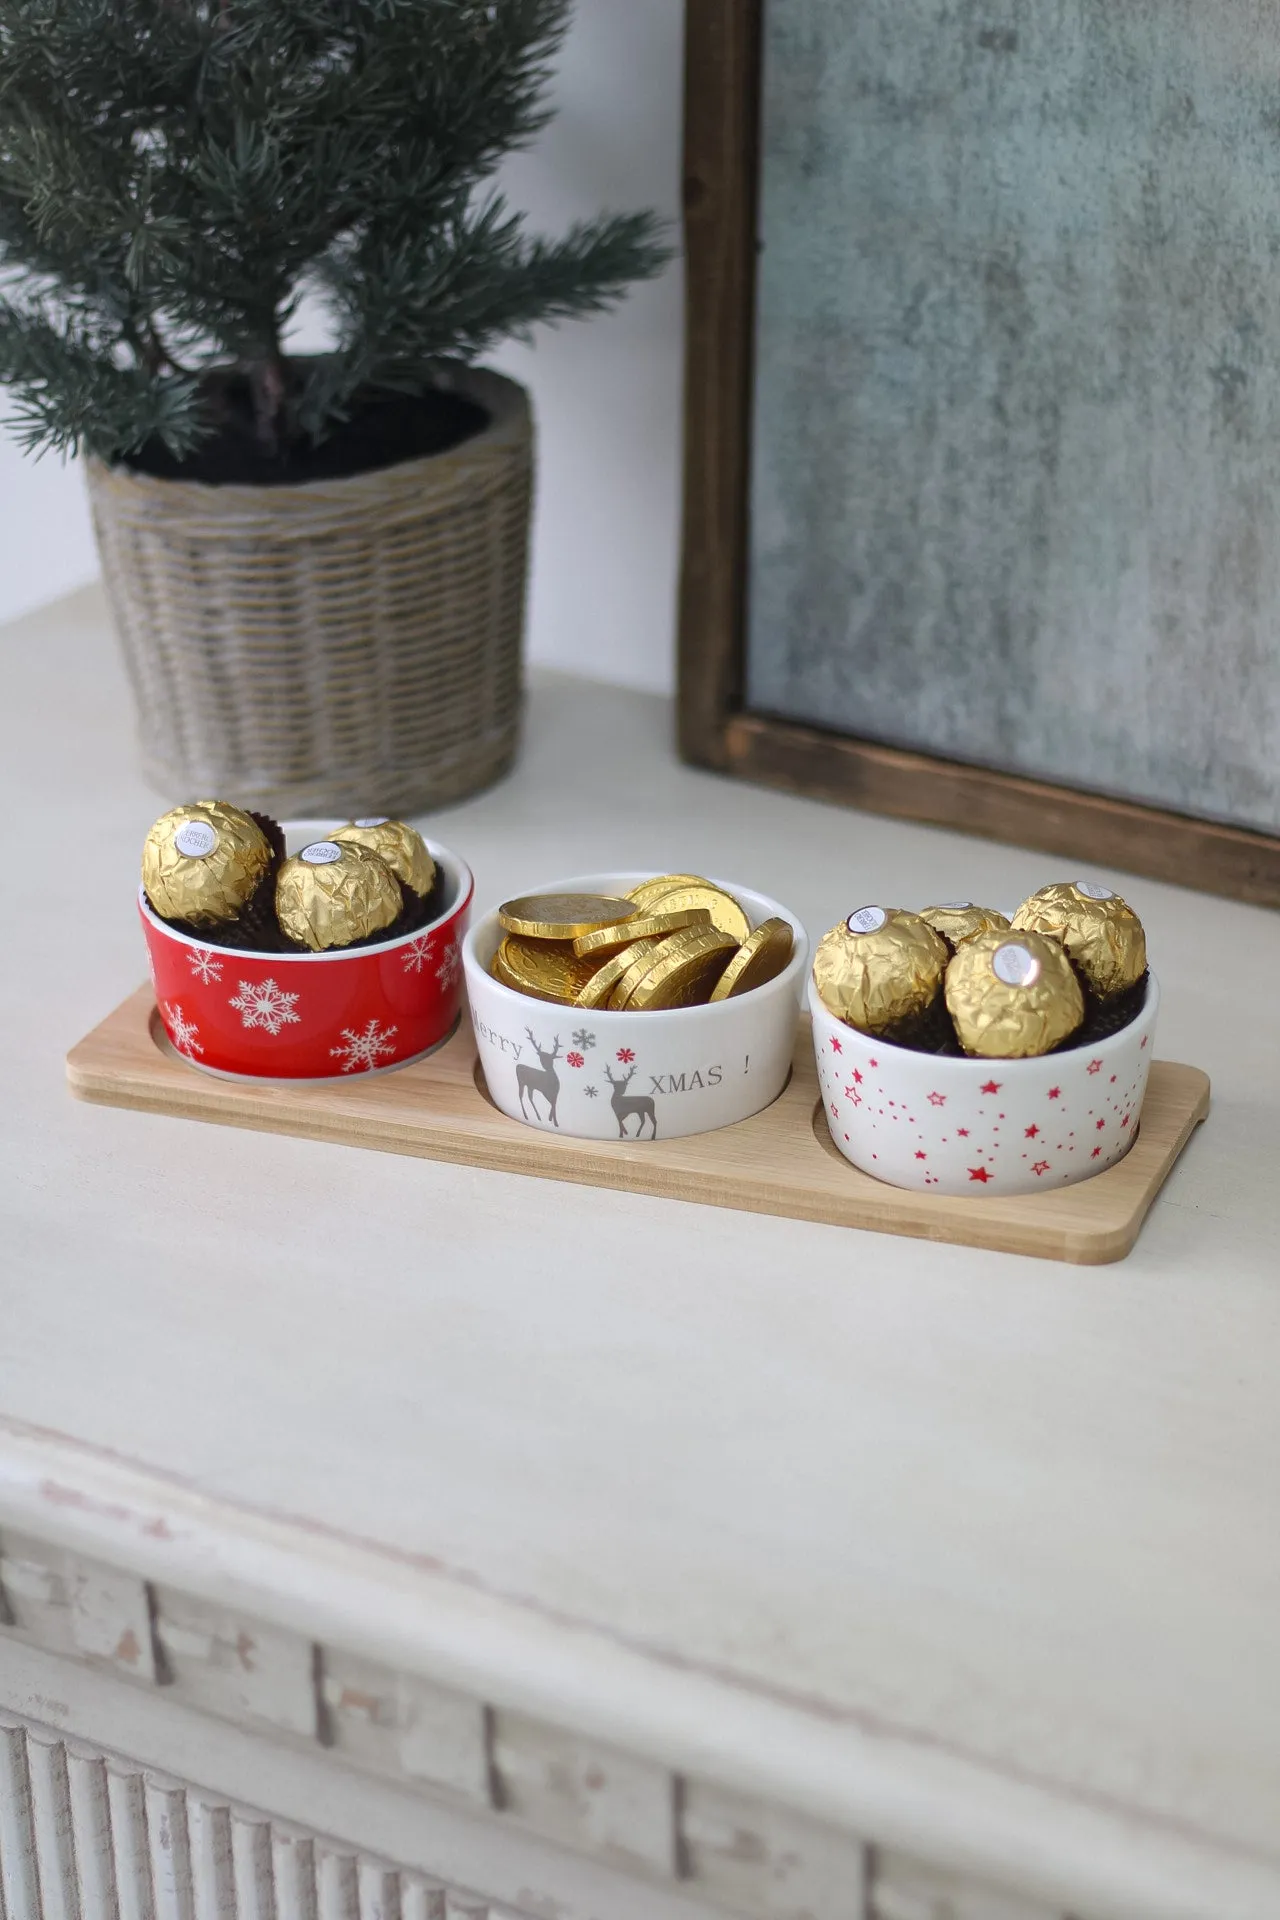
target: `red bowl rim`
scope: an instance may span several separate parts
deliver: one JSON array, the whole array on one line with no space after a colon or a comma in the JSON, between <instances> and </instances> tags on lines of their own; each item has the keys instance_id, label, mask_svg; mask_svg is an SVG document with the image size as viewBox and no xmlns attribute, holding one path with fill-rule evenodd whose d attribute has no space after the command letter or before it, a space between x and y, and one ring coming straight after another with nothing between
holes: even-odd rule
<instances>
[{"instance_id":1,"label":"red bowl rim","mask_svg":"<svg viewBox=\"0 0 1280 1920\"><path fill-rule=\"evenodd\" d=\"M468 864L451 849L424 836L428 850L436 861L456 883L457 891L452 904L432 921L386 941L370 943L357 948L320 952L272 952L249 948L223 946L215 940L202 939L171 926L157 915L147 899L142 884L138 890L139 910L148 925L168 940L208 952L225 953L241 959L258 959L280 964L354 962L388 953L429 935L470 907L474 895L474 877Z\"/></svg>"}]
</instances>

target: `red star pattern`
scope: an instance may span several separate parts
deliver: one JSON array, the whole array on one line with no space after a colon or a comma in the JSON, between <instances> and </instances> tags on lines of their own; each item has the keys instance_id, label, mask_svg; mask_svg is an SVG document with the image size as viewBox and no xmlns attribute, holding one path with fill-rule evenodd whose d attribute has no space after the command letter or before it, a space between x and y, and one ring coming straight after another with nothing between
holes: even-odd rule
<instances>
[{"instance_id":1,"label":"red star pattern","mask_svg":"<svg viewBox=\"0 0 1280 1920\"><path fill-rule=\"evenodd\" d=\"M627 1047L624 1047L617 1050L616 1057L619 1062L627 1064L635 1060L635 1056L634 1050Z\"/></svg>"},{"instance_id":2,"label":"red star pattern","mask_svg":"<svg viewBox=\"0 0 1280 1920\"><path fill-rule=\"evenodd\" d=\"M1103 1062L1101 1058L1095 1058L1088 1063L1086 1071L1091 1075L1096 1075L1101 1069Z\"/></svg>"},{"instance_id":3,"label":"red star pattern","mask_svg":"<svg viewBox=\"0 0 1280 1920\"><path fill-rule=\"evenodd\" d=\"M1050 1162L1042 1160L1032 1164L1032 1171L1039 1177L1049 1170Z\"/></svg>"},{"instance_id":4,"label":"red star pattern","mask_svg":"<svg viewBox=\"0 0 1280 1920\"><path fill-rule=\"evenodd\" d=\"M987 1183L991 1177L986 1167L968 1168L969 1177L971 1181L983 1183Z\"/></svg>"},{"instance_id":5,"label":"red star pattern","mask_svg":"<svg viewBox=\"0 0 1280 1920\"><path fill-rule=\"evenodd\" d=\"M930 1103L936 1107L940 1107L946 1103L947 1096L937 1091L931 1091L927 1097Z\"/></svg>"},{"instance_id":6,"label":"red star pattern","mask_svg":"<svg viewBox=\"0 0 1280 1920\"><path fill-rule=\"evenodd\" d=\"M1060 1087L1056 1086L1048 1089L1048 1099L1056 1099L1060 1097L1061 1091Z\"/></svg>"},{"instance_id":7,"label":"red star pattern","mask_svg":"<svg viewBox=\"0 0 1280 1920\"><path fill-rule=\"evenodd\" d=\"M1127 1112L1121 1117L1120 1125L1122 1129L1127 1128L1129 1124L1131 1116L1129 1112Z\"/></svg>"},{"instance_id":8,"label":"red star pattern","mask_svg":"<svg viewBox=\"0 0 1280 1920\"><path fill-rule=\"evenodd\" d=\"M1029 1138L1035 1138L1038 1134L1040 1130L1037 1124L1034 1123L1025 1129L1024 1137Z\"/></svg>"},{"instance_id":9,"label":"red star pattern","mask_svg":"<svg viewBox=\"0 0 1280 1920\"><path fill-rule=\"evenodd\" d=\"M1144 1050L1147 1046L1149 1036L1144 1035L1140 1044L1140 1050Z\"/></svg>"},{"instance_id":10,"label":"red star pattern","mask_svg":"<svg viewBox=\"0 0 1280 1920\"><path fill-rule=\"evenodd\" d=\"M984 1094L993 1094L998 1093L1002 1084L992 1080L982 1084L981 1091Z\"/></svg>"},{"instance_id":11,"label":"red star pattern","mask_svg":"<svg viewBox=\"0 0 1280 1920\"><path fill-rule=\"evenodd\" d=\"M840 1054L843 1050L842 1043L837 1036L831 1036L830 1041L831 1048L835 1053Z\"/></svg>"},{"instance_id":12,"label":"red star pattern","mask_svg":"<svg viewBox=\"0 0 1280 1920\"><path fill-rule=\"evenodd\" d=\"M917 1149L914 1157L918 1160L922 1161L928 1158L925 1151Z\"/></svg>"},{"instance_id":13,"label":"red star pattern","mask_svg":"<svg viewBox=\"0 0 1280 1920\"><path fill-rule=\"evenodd\" d=\"M1102 1150L1100 1146L1097 1146L1092 1150L1091 1157L1099 1157Z\"/></svg>"},{"instance_id":14,"label":"red star pattern","mask_svg":"<svg viewBox=\"0 0 1280 1920\"><path fill-rule=\"evenodd\" d=\"M1105 1118L1101 1117L1096 1120L1096 1130L1103 1130L1105 1126Z\"/></svg>"},{"instance_id":15,"label":"red star pattern","mask_svg":"<svg viewBox=\"0 0 1280 1920\"><path fill-rule=\"evenodd\" d=\"M965 1138L969 1137L970 1130L962 1127L957 1129L957 1136L960 1137Z\"/></svg>"}]
</instances>

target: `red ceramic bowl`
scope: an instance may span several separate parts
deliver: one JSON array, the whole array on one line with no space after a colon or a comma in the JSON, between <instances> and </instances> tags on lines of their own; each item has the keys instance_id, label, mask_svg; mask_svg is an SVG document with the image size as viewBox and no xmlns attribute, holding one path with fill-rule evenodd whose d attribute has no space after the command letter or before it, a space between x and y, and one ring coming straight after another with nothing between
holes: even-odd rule
<instances>
[{"instance_id":1,"label":"red ceramic bowl","mask_svg":"<svg viewBox=\"0 0 1280 1920\"><path fill-rule=\"evenodd\" d=\"M460 946L469 921L474 882L468 866L452 851L428 840L431 853L446 877L446 911L422 930L349 952L259 955L196 940L159 920L139 890L139 907L160 1018L172 1048L194 1066L216 1074L247 1078L333 1080L403 1066L439 1045L456 1027L464 995ZM304 822L284 826L290 853L328 834L334 823Z\"/></svg>"}]
</instances>

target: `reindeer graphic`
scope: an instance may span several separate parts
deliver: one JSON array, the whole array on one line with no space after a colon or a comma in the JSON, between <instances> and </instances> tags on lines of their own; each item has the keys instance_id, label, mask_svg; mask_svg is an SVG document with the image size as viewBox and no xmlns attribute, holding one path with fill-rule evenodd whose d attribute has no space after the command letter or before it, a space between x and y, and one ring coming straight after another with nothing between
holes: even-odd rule
<instances>
[{"instance_id":1,"label":"reindeer graphic","mask_svg":"<svg viewBox=\"0 0 1280 1920\"><path fill-rule=\"evenodd\" d=\"M625 1091L636 1070L633 1065L622 1078L615 1079L607 1064L603 1070L612 1088L611 1105L619 1124L619 1137L641 1139L646 1118L651 1126L651 1138L656 1139L656 1115L652 1096L628 1096ZM638 1124L636 1136L628 1136L626 1122L632 1116L638 1117Z\"/></svg>"},{"instance_id":2,"label":"reindeer graphic","mask_svg":"<svg viewBox=\"0 0 1280 1920\"><path fill-rule=\"evenodd\" d=\"M539 1069L527 1064L517 1064L516 1071L520 1107L523 1115L527 1095L532 1118L537 1122L535 1095L541 1094L548 1106L548 1121L558 1127L558 1122L556 1109L560 1083L554 1064L561 1052L561 1045L558 1035L554 1038L552 1051L543 1050L530 1029L526 1028L526 1033L541 1064Z\"/></svg>"}]
</instances>

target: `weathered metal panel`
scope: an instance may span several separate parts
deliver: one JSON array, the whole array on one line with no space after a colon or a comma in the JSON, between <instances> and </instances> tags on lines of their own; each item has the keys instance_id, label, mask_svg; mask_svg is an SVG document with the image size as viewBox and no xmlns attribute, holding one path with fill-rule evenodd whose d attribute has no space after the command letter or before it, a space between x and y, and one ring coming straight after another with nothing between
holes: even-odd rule
<instances>
[{"instance_id":1,"label":"weathered metal panel","mask_svg":"<svg viewBox=\"0 0 1280 1920\"><path fill-rule=\"evenodd\" d=\"M982 0L766 0L761 228L747 686L752 707L868 736L1275 831L1280 813L1280 12L1250 0Z\"/></svg>"}]
</instances>

